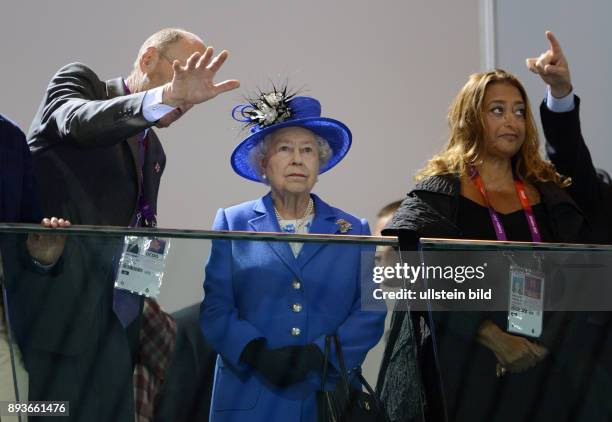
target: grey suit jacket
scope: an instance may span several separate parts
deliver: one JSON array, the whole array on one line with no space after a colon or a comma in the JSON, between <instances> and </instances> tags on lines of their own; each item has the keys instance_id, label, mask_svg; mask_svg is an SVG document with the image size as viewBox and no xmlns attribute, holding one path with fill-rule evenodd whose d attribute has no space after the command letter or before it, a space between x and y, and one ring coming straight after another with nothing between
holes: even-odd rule
<instances>
[{"instance_id":1,"label":"grey suit jacket","mask_svg":"<svg viewBox=\"0 0 612 422\"><path fill-rule=\"evenodd\" d=\"M73 224L86 224L128 226L135 212L140 192L144 188L144 197L156 213L158 188L166 159L161 143L153 131L149 130L144 166L140 166L138 136L153 124L145 119L141 110L145 92L127 95L123 81L120 77L103 83L89 67L79 63L72 63L60 69L52 79L28 133L28 141L34 157L34 170L40 185L44 215L55 215L70 218Z\"/></svg>"}]
</instances>

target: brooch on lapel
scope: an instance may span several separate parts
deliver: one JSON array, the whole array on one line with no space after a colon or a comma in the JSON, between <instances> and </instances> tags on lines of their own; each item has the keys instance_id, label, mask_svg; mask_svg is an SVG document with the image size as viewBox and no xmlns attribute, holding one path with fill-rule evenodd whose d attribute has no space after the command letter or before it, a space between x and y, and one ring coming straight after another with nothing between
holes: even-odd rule
<instances>
[{"instance_id":1,"label":"brooch on lapel","mask_svg":"<svg viewBox=\"0 0 612 422\"><path fill-rule=\"evenodd\" d=\"M352 228L352 224L347 221L344 219L338 219L336 222L336 223L339 227L339 229L341 233L346 233Z\"/></svg>"}]
</instances>

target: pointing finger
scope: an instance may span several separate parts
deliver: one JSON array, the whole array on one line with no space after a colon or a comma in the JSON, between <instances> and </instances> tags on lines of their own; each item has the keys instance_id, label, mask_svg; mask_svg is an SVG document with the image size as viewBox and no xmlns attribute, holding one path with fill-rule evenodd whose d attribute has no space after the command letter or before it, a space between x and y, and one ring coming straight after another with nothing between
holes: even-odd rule
<instances>
[{"instance_id":1,"label":"pointing finger","mask_svg":"<svg viewBox=\"0 0 612 422\"><path fill-rule=\"evenodd\" d=\"M562 54L562 50L560 44L554 35L551 31L546 31L546 36L549 42L553 55L558 55Z\"/></svg>"}]
</instances>

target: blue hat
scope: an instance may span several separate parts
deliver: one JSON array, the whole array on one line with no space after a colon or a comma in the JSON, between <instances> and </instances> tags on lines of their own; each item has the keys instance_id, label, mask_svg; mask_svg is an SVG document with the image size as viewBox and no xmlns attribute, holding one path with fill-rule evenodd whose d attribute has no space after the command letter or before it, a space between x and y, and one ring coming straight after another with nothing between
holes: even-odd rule
<instances>
[{"instance_id":1,"label":"blue hat","mask_svg":"<svg viewBox=\"0 0 612 422\"><path fill-rule=\"evenodd\" d=\"M260 98L249 103L237 105L232 111L232 117L236 120L252 125L251 134L236 147L231 156L231 164L235 172L241 176L253 181L262 182L259 172L253 165L250 159L251 150L269 134L280 128L289 127L303 127L318 135L327 141L332 151L332 155L326 164L320 167L319 174L328 171L344 158L350 148L352 141L352 135L348 127L339 121L321 116L321 103L314 98L301 96L287 96L285 91L274 91L261 95Z\"/></svg>"}]
</instances>

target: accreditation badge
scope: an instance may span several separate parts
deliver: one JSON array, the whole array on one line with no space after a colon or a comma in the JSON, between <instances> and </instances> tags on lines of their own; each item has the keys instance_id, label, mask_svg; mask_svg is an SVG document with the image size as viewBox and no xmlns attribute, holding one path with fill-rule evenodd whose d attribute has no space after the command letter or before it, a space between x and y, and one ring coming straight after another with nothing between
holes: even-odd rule
<instances>
[{"instance_id":1,"label":"accreditation badge","mask_svg":"<svg viewBox=\"0 0 612 422\"><path fill-rule=\"evenodd\" d=\"M542 334L543 320L543 306L545 277L543 273L515 265L510 265L509 290L508 332L537 338Z\"/></svg>"},{"instance_id":2,"label":"accreditation badge","mask_svg":"<svg viewBox=\"0 0 612 422\"><path fill-rule=\"evenodd\" d=\"M115 288L122 289L148 297L157 298L160 292L163 277L168 253L170 245L170 240L154 237L125 236L123 250L115 283Z\"/></svg>"}]
</instances>

